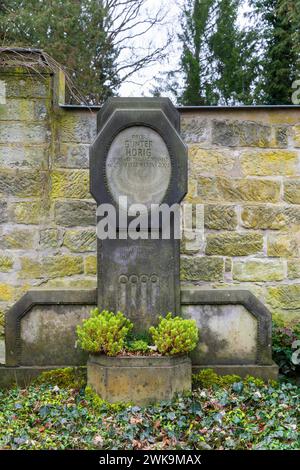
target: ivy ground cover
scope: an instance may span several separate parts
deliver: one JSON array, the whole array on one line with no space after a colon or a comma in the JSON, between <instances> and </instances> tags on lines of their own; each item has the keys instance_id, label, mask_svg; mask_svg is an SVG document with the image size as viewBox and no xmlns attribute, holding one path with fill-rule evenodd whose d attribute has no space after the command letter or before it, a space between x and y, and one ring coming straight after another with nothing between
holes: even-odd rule
<instances>
[{"instance_id":1,"label":"ivy ground cover","mask_svg":"<svg viewBox=\"0 0 300 470\"><path fill-rule=\"evenodd\" d=\"M143 408L122 404L110 405L104 402L80 381L66 385L58 379L48 383L37 382L25 389L16 388L0 392L0 449L142 449L146 450L159 449L300 449L299 424L300 388L289 382L264 384L260 381L250 378L243 381L236 379L233 383L221 384L196 385L192 393L178 396L174 400Z\"/></svg>"}]
</instances>

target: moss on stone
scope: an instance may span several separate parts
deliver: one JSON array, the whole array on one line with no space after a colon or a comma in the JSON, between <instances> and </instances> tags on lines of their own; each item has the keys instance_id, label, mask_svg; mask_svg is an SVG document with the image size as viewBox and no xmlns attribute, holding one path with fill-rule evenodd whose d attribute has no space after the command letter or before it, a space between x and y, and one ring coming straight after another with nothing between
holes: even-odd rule
<instances>
[{"instance_id":1,"label":"moss on stone","mask_svg":"<svg viewBox=\"0 0 300 470\"><path fill-rule=\"evenodd\" d=\"M14 297L15 290L14 287L8 284L2 283L0 283L0 301L12 301Z\"/></svg>"},{"instance_id":2,"label":"moss on stone","mask_svg":"<svg viewBox=\"0 0 300 470\"><path fill-rule=\"evenodd\" d=\"M243 379L239 376L234 374L223 375L219 375L212 369L207 368L202 370L196 374L193 374L192 379L193 387L198 388L210 388L214 386L223 387L225 388L230 387L234 384L242 382L246 384L253 384L254 386L259 388L265 385L264 379L254 377L249 375Z\"/></svg>"},{"instance_id":3,"label":"moss on stone","mask_svg":"<svg viewBox=\"0 0 300 470\"><path fill-rule=\"evenodd\" d=\"M237 156L233 152L226 149L222 149L222 151L214 149L204 149L197 145L190 145L189 148L189 159L191 166L191 170L194 176L199 176L207 174L219 176L236 174L237 162L238 164Z\"/></svg>"},{"instance_id":4,"label":"moss on stone","mask_svg":"<svg viewBox=\"0 0 300 470\"><path fill-rule=\"evenodd\" d=\"M207 234L206 254L209 255L238 256L244 256L252 254L261 252L263 248L263 238L262 234L254 232L241 233L229 232L225 232L218 234Z\"/></svg>"},{"instance_id":5,"label":"moss on stone","mask_svg":"<svg viewBox=\"0 0 300 470\"><path fill-rule=\"evenodd\" d=\"M12 270L14 262L13 258L10 257L5 255L0 255L0 272L8 272Z\"/></svg>"},{"instance_id":6,"label":"moss on stone","mask_svg":"<svg viewBox=\"0 0 300 470\"><path fill-rule=\"evenodd\" d=\"M37 232L35 230L17 229L16 228L13 230L11 230L0 237L0 247L6 249L21 249L25 250L34 248L35 244L35 240Z\"/></svg>"},{"instance_id":7,"label":"moss on stone","mask_svg":"<svg viewBox=\"0 0 300 470\"><path fill-rule=\"evenodd\" d=\"M285 229L288 219L283 207L273 206L264 204L262 205L256 205L246 206L242 208L241 217L241 221L243 226L247 228L258 229L269 229L276 230Z\"/></svg>"},{"instance_id":8,"label":"moss on stone","mask_svg":"<svg viewBox=\"0 0 300 470\"><path fill-rule=\"evenodd\" d=\"M61 140L63 142L83 143L90 144L96 134L96 120L93 114L88 111L85 113L82 112L78 113L62 113L59 120L58 125L58 133Z\"/></svg>"},{"instance_id":9,"label":"moss on stone","mask_svg":"<svg viewBox=\"0 0 300 470\"><path fill-rule=\"evenodd\" d=\"M44 257L40 260L34 260L30 258L26 257L21 257L21 270L19 273L19 278L29 278L33 279L46 278L51 278L75 275L76 274L83 274L83 261L80 256L62 255L52 256Z\"/></svg>"},{"instance_id":10,"label":"moss on stone","mask_svg":"<svg viewBox=\"0 0 300 470\"><path fill-rule=\"evenodd\" d=\"M0 312L0 339L4 334L4 330L5 318L5 314L1 309Z\"/></svg>"},{"instance_id":11,"label":"moss on stone","mask_svg":"<svg viewBox=\"0 0 300 470\"><path fill-rule=\"evenodd\" d=\"M300 283L296 284L285 284L277 286L267 287L267 296L266 300L268 304L272 308L276 309L291 310L300 310Z\"/></svg>"},{"instance_id":12,"label":"moss on stone","mask_svg":"<svg viewBox=\"0 0 300 470\"><path fill-rule=\"evenodd\" d=\"M96 251L96 233L95 229L90 230L77 229L73 230L66 230L63 241L63 245L67 247L70 251L77 252L85 252Z\"/></svg>"},{"instance_id":13,"label":"moss on stone","mask_svg":"<svg viewBox=\"0 0 300 470\"><path fill-rule=\"evenodd\" d=\"M192 257L181 257L180 270L180 274L181 280L188 281L214 281L223 279L224 271L224 263L223 258L217 257L204 257L194 256Z\"/></svg>"},{"instance_id":14,"label":"moss on stone","mask_svg":"<svg viewBox=\"0 0 300 470\"><path fill-rule=\"evenodd\" d=\"M58 229L54 228L47 228L49 229L44 229L40 231L40 235L39 242L40 247L44 249L51 248L57 248L59 245L59 233Z\"/></svg>"},{"instance_id":15,"label":"moss on stone","mask_svg":"<svg viewBox=\"0 0 300 470\"><path fill-rule=\"evenodd\" d=\"M215 385L222 386L229 386L237 382L241 382L241 377L233 374L231 375L227 375L221 376L216 373L213 369L202 369L198 374L193 374L192 378L193 386L198 387L209 388Z\"/></svg>"},{"instance_id":16,"label":"moss on stone","mask_svg":"<svg viewBox=\"0 0 300 470\"><path fill-rule=\"evenodd\" d=\"M44 176L42 172L22 169L23 170L10 168L8 169L0 169L0 195L2 194L5 196L12 196L22 198L34 197L36 196L40 197L42 193L42 189L44 182Z\"/></svg>"},{"instance_id":17,"label":"moss on stone","mask_svg":"<svg viewBox=\"0 0 300 470\"><path fill-rule=\"evenodd\" d=\"M39 224L42 216L42 208L40 202L18 202L10 205L9 212L10 210L10 216L11 220L17 223L24 224Z\"/></svg>"},{"instance_id":18,"label":"moss on stone","mask_svg":"<svg viewBox=\"0 0 300 470\"><path fill-rule=\"evenodd\" d=\"M269 234L267 241L267 255L274 257L280 257L287 258L296 257L300 255L300 248L298 238L298 234L295 233L291 231L287 233L279 233Z\"/></svg>"},{"instance_id":19,"label":"moss on stone","mask_svg":"<svg viewBox=\"0 0 300 470\"><path fill-rule=\"evenodd\" d=\"M84 261L84 266L85 274L92 275L96 275L97 273L97 256L95 255L89 255L91 256L87 256Z\"/></svg>"},{"instance_id":20,"label":"moss on stone","mask_svg":"<svg viewBox=\"0 0 300 470\"><path fill-rule=\"evenodd\" d=\"M57 225L66 226L64 227L80 226L84 227L91 226L95 227L96 219L96 204L94 201L76 200L72 200L56 200L54 206L54 211L55 221Z\"/></svg>"},{"instance_id":21,"label":"moss on stone","mask_svg":"<svg viewBox=\"0 0 300 470\"><path fill-rule=\"evenodd\" d=\"M52 186L52 190L51 194L52 198L73 198L80 199L91 198L89 187L89 174L87 170L68 170L62 171L54 170L51 175Z\"/></svg>"},{"instance_id":22,"label":"moss on stone","mask_svg":"<svg viewBox=\"0 0 300 470\"><path fill-rule=\"evenodd\" d=\"M86 386L85 391L85 396L90 406L97 412L101 412L105 407L105 409L117 412L125 409L132 405L132 403L126 403L120 402L114 403L110 403L101 398L90 386Z\"/></svg>"},{"instance_id":23,"label":"moss on stone","mask_svg":"<svg viewBox=\"0 0 300 470\"><path fill-rule=\"evenodd\" d=\"M45 287L50 288L69 288L88 289L92 289L96 288L97 284L96 277L94 279L88 278L89 279L83 278L76 279L70 278L57 278L48 280L45 284L43 284Z\"/></svg>"},{"instance_id":24,"label":"moss on stone","mask_svg":"<svg viewBox=\"0 0 300 470\"><path fill-rule=\"evenodd\" d=\"M280 260L270 260L261 258L263 259L255 259L244 261L235 261L233 265L233 279L245 282L246 281L279 281L284 279L285 275L283 262Z\"/></svg>"},{"instance_id":25,"label":"moss on stone","mask_svg":"<svg viewBox=\"0 0 300 470\"><path fill-rule=\"evenodd\" d=\"M291 279L296 279L300 278L300 259L296 259L294 260L289 260L287 265L288 267L288 278Z\"/></svg>"},{"instance_id":26,"label":"moss on stone","mask_svg":"<svg viewBox=\"0 0 300 470\"><path fill-rule=\"evenodd\" d=\"M293 135L295 147L300 147L300 126L298 125L297 125L293 127Z\"/></svg>"},{"instance_id":27,"label":"moss on stone","mask_svg":"<svg viewBox=\"0 0 300 470\"><path fill-rule=\"evenodd\" d=\"M300 204L300 183L299 179L295 180L288 180L284 182L284 200L292 204Z\"/></svg>"},{"instance_id":28,"label":"moss on stone","mask_svg":"<svg viewBox=\"0 0 300 470\"><path fill-rule=\"evenodd\" d=\"M235 120L236 121L216 119L212 121L212 143L215 145L220 145L224 147L270 147L272 143L272 129L270 125L256 122Z\"/></svg>"},{"instance_id":29,"label":"moss on stone","mask_svg":"<svg viewBox=\"0 0 300 470\"><path fill-rule=\"evenodd\" d=\"M255 178L248 179L244 178L206 177L200 177L198 180L197 195L196 202L218 202L222 203L227 202L232 202L236 203L243 202L278 202L280 198L280 183L277 181L266 180Z\"/></svg>"},{"instance_id":30,"label":"moss on stone","mask_svg":"<svg viewBox=\"0 0 300 470\"><path fill-rule=\"evenodd\" d=\"M86 367L70 367L68 368L56 369L49 371L44 372L37 377L34 381L34 384L39 385L47 385L58 386L59 388L76 389L76 390L85 387L86 383Z\"/></svg>"},{"instance_id":31,"label":"moss on stone","mask_svg":"<svg viewBox=\"0 0 300 470\"><path fill-rule=\"evenodd\" d=\"M240 158L242 168L244 176L265 176L282 175L291 176L297 173L298 158L297 151L272 149L274 150L247 151L243 152Z\"/></svg>"},{"instance_id":32,"label":"moss on stone","mask_svg":"<svg viewBox=\"0 0 300 470\"><path fill-rule=\"evenodd\" d=\"M10 67L5 72L1 74L2 79L5 80L6 86L6 94L7 98L24 98L28 99L37 98L49 98L51 95L51 86L52 82L50 74L45 74L44 70L40 72L37 79L33 77L32 72L28 73L27 74L23 67Z\"/></svg>"},{"instance_id":33,"label":"moss on stone","mask_svg":"<svg viewBox=\"0 0 300 470\"><path fill-rule=\"evenodd\" d=\"M237 215L236 210L234 206L218 205L214 205L210 204L205 206L204 215L204 223L206 228L216 230L232 230L236 229L237 225Z\"/></svg>"}]
</instances>

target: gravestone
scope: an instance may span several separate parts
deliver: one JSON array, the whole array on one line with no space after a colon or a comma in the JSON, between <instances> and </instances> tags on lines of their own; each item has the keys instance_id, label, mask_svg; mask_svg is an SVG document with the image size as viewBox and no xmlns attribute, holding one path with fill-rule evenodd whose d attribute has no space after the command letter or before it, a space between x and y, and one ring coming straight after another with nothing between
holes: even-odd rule
<instances>
[{"instance_id":1,"label":"gravestone","mask_svg":"<svg viewBox=\"0 0 300 470\"><path fill-rule=\"evenodd\" d=\"M106 204L116 209L118 213L115 238L98 240L98 288L90 290L80 289L33 289L24 294L5 314L5 364L0 364L0 387L6 387L16 382L26 386L30 379L42 371L69 366L86 365L86 355L76 348L76 325L88 316L90 309L97 304L100 309L121 310L134 321L137 331L143 331L156 322L158 315L169 312L195 319L200 331L200 342L191 356L194 372L211 367L219 374L235 373L244 377L248 374L268 379L278 377L278 366L272 362L271 313L251 292L232 289L205 289L193 285L180 291L179 274L179 240L175 235L175 225L172 219L170 237L163 238L162 219L156 219L153 232L156 238L149 237L148 228L142 226L136 238L127 237L128 230L136 220L132 213L127 214L127 206L143 204L143 213L147 221L153 204L165 204L168 208L181 201L187 191L187 150L179 135L179 115L168 99L157 99L116 98L108 100L98 115L98 134L90 149L90 176L91 192L100 210ZM105 216L98 213L97 222L103 222ZM127 204L119 196L126 196ZM115 370L112 378L115 385Z\"/></svg>"},{"instance_id":2,"label":"gravestone","mask_svg":"<svg viewBox=\"0 0 300 470\"><path fill-rule=\"evenodd\" d=\"M148 227L141 226L138 238L134 239L127 235L134 218L128 209L132 204L143 204L144 209L139 212L144 215L144 220L150 220L151 205L167 204L169 208L175 203L180 203L187 191L187 149L179 135L179 114L167 98L112 98L107 101L97 117L97 136L90 149L90 183L91 193L99 206L103 204L110 204L117 210L116 239L97 239L98 273L98 305L100 309L121 310L134 322L137 330L144 330L154 323L160 314L164 315L170 311L175 314L180 314L179 253L179 241L174 234L174 217L171 221L170 237L166 240L162 234L162 219L158 217L153 228L154 235L150 236ZM97 223L102 222L104 215L97 214Z\"/></svg>"}]
</instances>

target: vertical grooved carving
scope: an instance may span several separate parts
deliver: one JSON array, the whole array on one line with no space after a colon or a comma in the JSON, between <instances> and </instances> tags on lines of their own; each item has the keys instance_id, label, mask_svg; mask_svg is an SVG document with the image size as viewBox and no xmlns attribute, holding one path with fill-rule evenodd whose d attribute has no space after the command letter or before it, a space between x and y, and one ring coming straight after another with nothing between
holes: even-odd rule
<instances>
[{"instance_id":1,"label":"vertical grooved carving","mask_svg":"<svg viewBox=\"0 0 300 470\"><path fill-rule=\"evenodd\" d=\"M156 274L148 275L143 274L139 276L133 274L129 276L122 274L119 278L119 296L118 309L127 314L133 319L139 317L145 317L150 310L160 313L159 288L159 278Z\"/></svg>"},{"instance_id":2,"label":"vertical grooved carving","mask_svg":"<svg viewBox=\"0 0 300 470\"><path fill-rule=\"evenodd\" d=\"M127 295L128 284L128 280L127 276L123 275L119 277L119 303L118 310L122 311L123 313L126 309Z\"/></svg>"}]
</instances>

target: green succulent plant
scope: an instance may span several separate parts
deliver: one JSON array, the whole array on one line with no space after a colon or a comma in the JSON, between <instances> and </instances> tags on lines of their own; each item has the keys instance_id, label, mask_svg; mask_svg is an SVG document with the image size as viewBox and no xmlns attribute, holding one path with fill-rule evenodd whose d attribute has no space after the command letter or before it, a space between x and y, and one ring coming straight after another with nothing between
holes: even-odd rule
<instances>
[{"instance_id":1,"label":"green succulent plant","mask_svg":"<svg viewBox=\"0 0 300 470\"><path fill-rule=\"evenodd\" d=\"M149 346L147 342L141 339L138 339L128 342L126 349L131 352L146 352L149 350Z\"/></svg>"},{"instance_id":2,"label":"green succulent plant","mask_svg":"<svg viewBox=\"0 0 300 470\"><path fill-rule=\"evenodd\" d=\"M78 342L81 348L91 353L103 353L109 356L115 356L123 350L125 346L125 339L131 329L133 328L133 324L126 318L122 312L113 313L106 310L100 312L97 307L91 311L90 317L82 322L82 325L77 326L77 332Z\"/></svg>"},{"instance_id":3,"label":"green succulent plant","mask_svg":"<svg viewBox=\"0 0 300 470\"><path fill-rule=\"evenodd\" d=\"M166 355L173 355L186 354L193 350L196 347L199 337L198 329L195 320L182 318L177 316L173 317L171 313L168 313L166 317L159 317L159 323L157 327L150 327L149 331L152 336L153 341L160 353Z\"/></svg>"}]
</instances>

